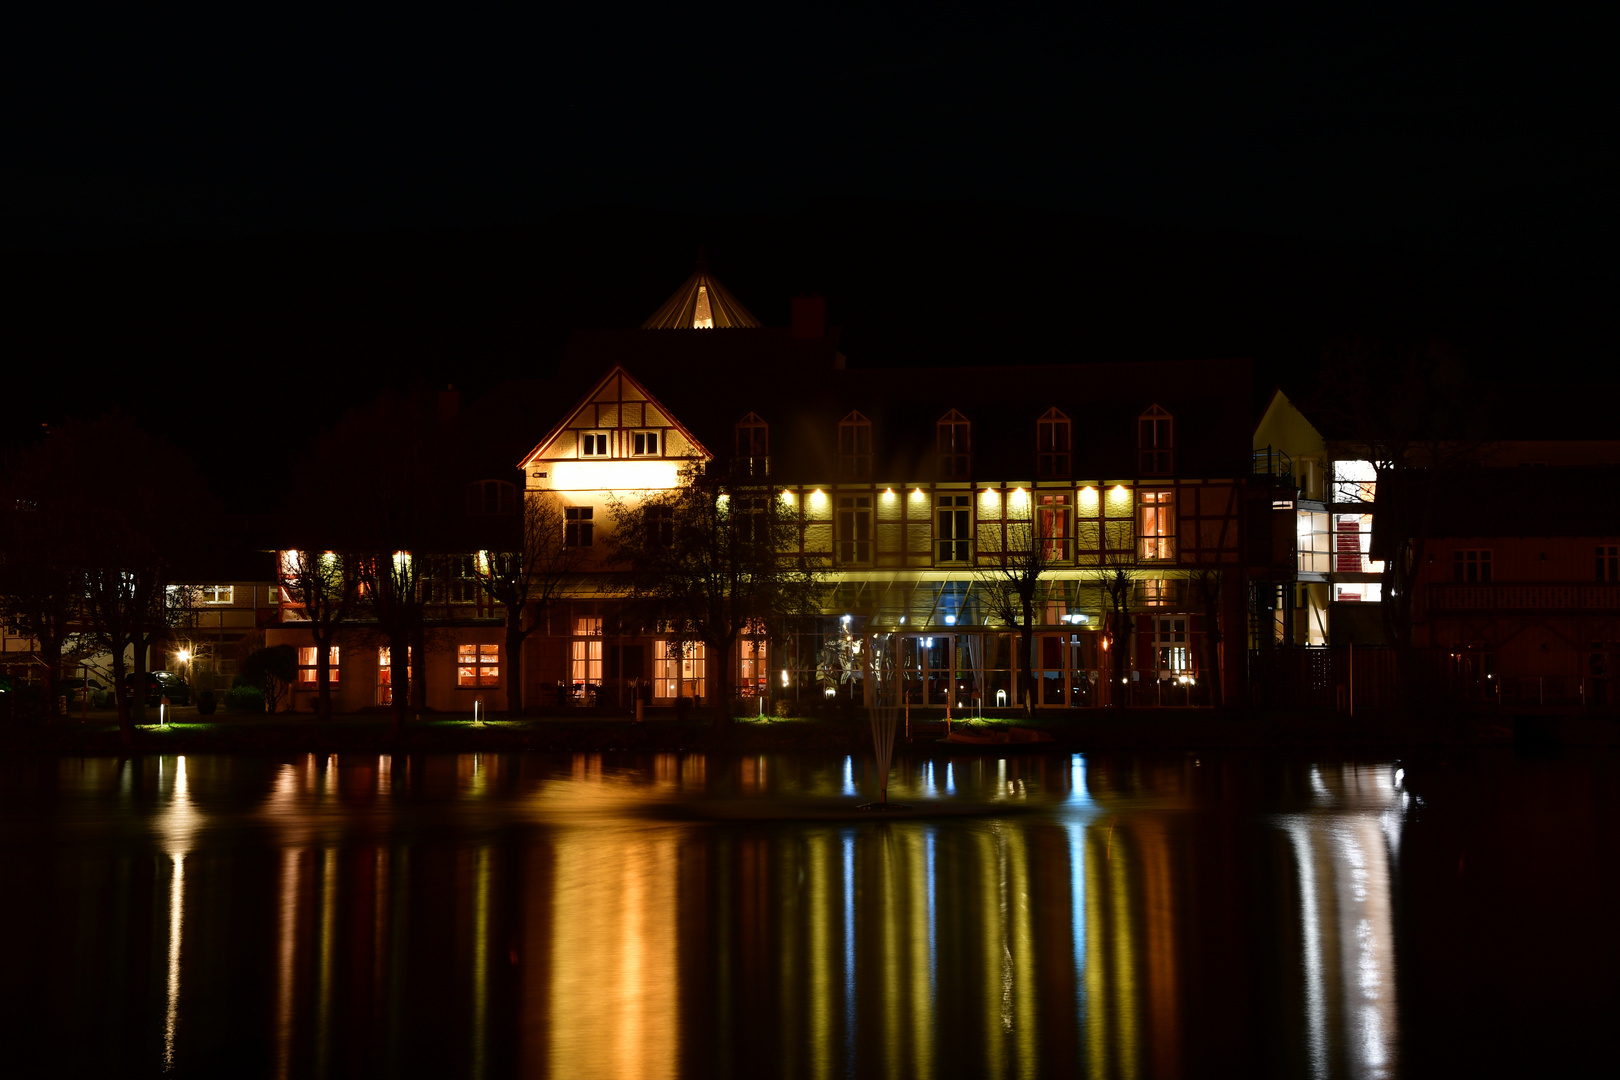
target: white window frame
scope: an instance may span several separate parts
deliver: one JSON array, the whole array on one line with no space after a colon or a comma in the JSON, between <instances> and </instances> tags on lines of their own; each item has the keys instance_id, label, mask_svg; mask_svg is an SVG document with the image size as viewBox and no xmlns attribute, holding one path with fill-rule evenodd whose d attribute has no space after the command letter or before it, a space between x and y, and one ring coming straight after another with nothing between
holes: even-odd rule
<instances>
[{"instance_id":1,"label":"white window frame","mask_svg":"<svg viewBox=\"0 0 1620 1080\"><path fill-rule=\"evenodd\" d=\"M630 433L631 458L651 458L663 456L662 448L664 447L663 433L655 430L637 430Z\"/></svg>"},{"instance_id":2,"label":"white window frame","mask_svg":"<svg viewBox=\"0 0 1620 1080\"><path fill-rule=\"evenodd\" d=\"M586 458L597 459L611 457L611 439L608 431L588 431L580 433L579 438L580 443L578 456L582 459Z\"/></svg>"}]
</instances>

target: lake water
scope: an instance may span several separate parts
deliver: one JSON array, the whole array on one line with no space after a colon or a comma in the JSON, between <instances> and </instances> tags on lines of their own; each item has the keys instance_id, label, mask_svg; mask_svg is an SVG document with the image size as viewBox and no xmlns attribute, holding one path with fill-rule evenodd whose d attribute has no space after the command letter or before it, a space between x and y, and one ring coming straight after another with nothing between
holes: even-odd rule
<instances>
[{"instance_id":1,"label":"lake water","mask_svg":"<svg viewBox=\"0 0 1620 1080\"><path fill-rule=\"evenodd\" d=\"M875 792L868 762L840 757L653 754L12 758L0 761L0 909L7 940L0 996L10 1076L1054 1077L1549 1075L1588 1064L1620 1005L1615 757L1607 751L1520 759L1505 751L1399 761L1236 755L961 757L898 763L890 794L924 815L885 817L852 809Z\"/></svg>"}]
</instances>

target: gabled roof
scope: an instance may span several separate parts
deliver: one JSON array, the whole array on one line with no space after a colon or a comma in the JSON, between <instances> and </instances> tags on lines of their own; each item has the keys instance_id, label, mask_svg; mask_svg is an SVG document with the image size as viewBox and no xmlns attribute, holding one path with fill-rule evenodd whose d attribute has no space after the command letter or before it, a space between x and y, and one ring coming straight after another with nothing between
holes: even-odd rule
<instances>
[{"instance_id":1,"label":"gabled roof","mask_svg":"<svg viewBox=\"0 0 1620 1080\"><path fill-rule=\"evenodd\" d=\"M698 270L642 325L643 329L758 328L763 325L716 279L708 272L706 264L700 262Z\"/></svg>"},{"instance_id":2,"label":"gabled roof","mask_svg":"<svg viewBox=\"0 0 1620 1080\"><path fill-rule=\"evenodd\" d=\"M575 405L517 465L524 469L534 460L545 456L543 452L567 429L571 426L584 410L600 402L607 403L636 402L643 403L659 415L659 422L647 421L652 426L671 427L679 431L703 460L713 459L713 455L665 405L646 390L644 386L621 365L615 364ZM601 426L594 421L586 427ZM644 426L639 422L631 426ZM610 422L607 426L618 426Z\"/></svg>"}]
</instances>

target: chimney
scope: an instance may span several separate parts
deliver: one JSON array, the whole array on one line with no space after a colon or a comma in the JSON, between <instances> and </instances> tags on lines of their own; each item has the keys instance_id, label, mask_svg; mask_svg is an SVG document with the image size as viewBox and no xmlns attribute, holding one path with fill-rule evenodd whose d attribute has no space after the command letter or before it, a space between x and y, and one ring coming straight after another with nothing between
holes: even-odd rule
<instances>
[{"instance_id":1,"label":"chimney","mask_svg":"<svg viewBox=\"0 0 1620 1080\"><path fill-rule=\"evenodd\" d=\"M799 296L792 299L792 335L795 340L820 340L826 336L826 300L820 296Z\"/></svg>"}]
</instances>

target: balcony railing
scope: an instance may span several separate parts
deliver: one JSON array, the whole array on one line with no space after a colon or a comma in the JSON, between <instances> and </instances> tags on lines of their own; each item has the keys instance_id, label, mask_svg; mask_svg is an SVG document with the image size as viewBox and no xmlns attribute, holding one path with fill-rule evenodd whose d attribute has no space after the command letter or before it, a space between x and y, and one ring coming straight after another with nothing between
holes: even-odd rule
<instances>
[{"instance_id":1,"label":"balcony railing","mask_svg":"<svg viewBox=\"0 0 1620 1080\"><path fill-rule=\"evenodd\" d=\"M1290 456L1281 450L1268 446L1253 451L1252 473L1256 475L1269 475L1290 481L1294 473Z\"/></svg>"},{"instance_id":2,"label":"balcony railing","mask_svg":"<svg viewBox=\"0 0 1620 1080\"><path fill-rule=\"evenodd\" d=\"M1428 599L1430 612L1482 612L1487 611L1524 612L1547 611L1620 611L1620 584L1556 583L1490 583L1486 584L1438 584L1429 586Z\"/></svg>"}]
</instances>

